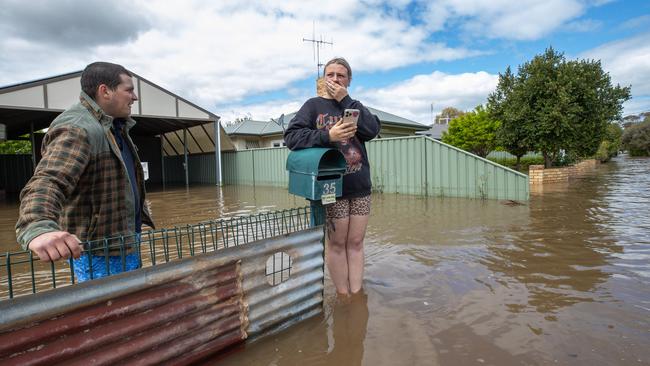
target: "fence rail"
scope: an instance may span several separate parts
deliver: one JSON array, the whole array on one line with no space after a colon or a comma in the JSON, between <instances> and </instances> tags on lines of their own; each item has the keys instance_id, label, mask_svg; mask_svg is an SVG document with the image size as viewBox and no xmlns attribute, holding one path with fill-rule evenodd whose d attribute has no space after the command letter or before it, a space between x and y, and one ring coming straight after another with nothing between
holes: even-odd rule
<instances>
[{"instance_id":1,"label":"fence rail","mask_svg":"<svg viewBox=\"0 0 650 366\"><path fill-rule=\"evenodd\" d=\"M99 252L104 254L119 252L122 258L122 265L125 265L125 254L134 248L140 252L142 267L148 267L182 258L219 250L281 235L292 233L310 227L310 207L304 207L203 222L195 224L143 232L139 241L131 237L120 237L108 238L101 240L106 244ZM0 300L31 294L75 283L73 261L42 262L29 251L17 251L0 254ZM276 271L271 267L268 274L272 280L278 276L278 271L286 270L283 265ZM90 258L91 250L83 250L82 257ZM83 243L85 247L96 247L96 242ZM93 249L92 254L97 255L97 249Z\"/></svg>"}]
</instances>

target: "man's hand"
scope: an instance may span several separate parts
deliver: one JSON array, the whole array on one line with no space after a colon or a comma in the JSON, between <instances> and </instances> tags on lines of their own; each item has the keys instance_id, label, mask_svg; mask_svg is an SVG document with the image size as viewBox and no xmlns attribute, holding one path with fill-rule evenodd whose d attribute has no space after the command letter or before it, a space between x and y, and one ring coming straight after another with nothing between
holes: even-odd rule
<instances>
[{"instance_id":1,"label":"man's hand","mask_svg":"<svg viewBox=\"0 0 650 366\"><path fill-rule=\"evenodd\" d=\"M60 259L66 259L70 257L79 258L81 255L81 248L80 241L75 235L62 231L55 231L42 234L33 239L28 245L28 248L38 256L41 260L46 262L59 260Z\"/></svg>"},{"instance_id":2,"label":"man's hand","mask_svg":"<svg viewBox=\"0 0 650 366\"><path fill-rule=\"evenodd\" d=\"M344 97L348 95L348 93L346 87L340 85L335 83L328 80L327 82L326 80L326 86L329 93L337 102L341 102L341 101Z\"/></svg>"},{"instance_id":3,"label":"man's hand","mask_svg":"<svg viewBox=\"0 0 650 366\"><path fill-rule=\"evenodd\" d=\"M354 136L356 132L357 128L356 124L352 122L343 123L343 119L341 117L337 122L329 131L330 142L337 142L348 139Z\"/></svg>"}]
</instances>

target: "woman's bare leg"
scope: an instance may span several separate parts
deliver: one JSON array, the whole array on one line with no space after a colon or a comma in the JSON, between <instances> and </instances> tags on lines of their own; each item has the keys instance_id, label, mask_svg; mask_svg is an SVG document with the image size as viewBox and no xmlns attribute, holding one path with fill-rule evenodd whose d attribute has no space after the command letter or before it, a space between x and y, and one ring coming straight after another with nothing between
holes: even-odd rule
<instances>
[{"instance_id":1,"label":"woman's bare leg","mask_svg":"<svg viewBox=\"0 0 650 366\"><path fill-rule=\"evenodd\" d=\"M344 295L350 294L348 263L348 257L346 249L346 243L348 239L348 235L349 217L338 219L327 219L328 239L328 243L327 264L331 278L338 293Z\"/></svg>"},{"instance_id":2,"label":"woman's bare leg","mask_svg":"<svg viewBox=\"0 0 650 366\"><path fill-rule=\"evenodd\" d=\"M358 292L362 289L364 268L364 246L363 244L369 219L368 215L363 216L351 215L349 218L349 223L347 233L347 241L346 245L348 273L350 292L354 294Z\"/></svg>"}]
</instances>

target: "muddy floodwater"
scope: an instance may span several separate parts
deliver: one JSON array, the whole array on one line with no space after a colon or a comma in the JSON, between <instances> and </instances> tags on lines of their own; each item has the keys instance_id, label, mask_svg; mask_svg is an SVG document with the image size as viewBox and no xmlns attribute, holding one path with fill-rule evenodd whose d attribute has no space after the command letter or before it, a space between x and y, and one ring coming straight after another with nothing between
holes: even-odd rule
<instances>
[{"instance_id":1,"label":"muddy floodwater","mask_svg":"<svg viewBox=\"0 0 650 366\"><path fill-rule=\"evenodd\" d=\"M365 292L348 299L337 299L331 282L327 279L324 313L276 335L236 349L206 364L237 365L646 365L650 364L650 159L618 158L581 178L531 191L531 200L523 205L511 205L506 202L373 194L372 214L366 239ZM195 187L153 192L150 196L155 219L161 227L247 213L301 206L306 202L289 196L285 189L252 187ZM14 250L13 226L17 210L16 203L0 204L0 251Z\"/></svg>"}]
</instances>

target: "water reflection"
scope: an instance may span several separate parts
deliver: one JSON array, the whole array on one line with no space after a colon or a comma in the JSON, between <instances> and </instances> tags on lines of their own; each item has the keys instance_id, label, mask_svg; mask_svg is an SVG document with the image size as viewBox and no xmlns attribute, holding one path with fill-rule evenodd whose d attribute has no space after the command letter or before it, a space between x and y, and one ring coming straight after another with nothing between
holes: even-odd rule
<instances>
[{"instance_id":1,"label":"water reflection","mask_svg":"<svg viewBox=\"0 0 650 366\"><path fill-rule=\"evenodd\" d=\"M369 316L368 295L364 292L345 298L335 296L328 296L325 301L323 313L293 327L289 330L273 336L262 339L244 347L237 348L225 357L221 355L202 363L206 365L216 364L223 365L316 365L344 365L355 366L364 364L364 344Z\"/></svg>"},{"instance_id":2,"label":"water reflection","mask_svg":"<svg viewBox=\"0 0 650 366\"><path fill-rule=\"evenodd\" d=\"M600 206L603 200L602 193L597 189L590 189L602 185L602 176L595 175L583 179L580 183L581 190L573 189L578 183L552 194L546 193L531 200L528 222L518 228L514 228L487 246L490 254L479 261L491 271L498 274L500 279L508 283L517 282L523 284L528 291L527 304L517 303L508 304L509 309L514 312L524 311L528 305L541 313L555 313L560 308L581 302L598 300L594 293L598 286L606 281L610 275L603 269L608 263L608 253L622 251L610 237L592 218L592 212Z\"/></svg>"},{"instance_id":3,"label":"water reflection","mask_svg":"<svg viewBox=\"0 0 650 366\"><path fill-rule=\"evenodd\" d=\"M238 186L228 186L220 187L211 185L192 187L188 190L183 187L171 187L167 189L148 192L147 198L157 228L167 228L180 225L197 223L203 221L284 209L288 208L308 206L308 201L288 194L287 190L270 187ZM0 252L21 250L16 241L14 227L18 216L19 204L16 198L0 202Z\"/></svg>"},{"instance_id":4,"label":"water reflection","mask_svg":"<svg viewBox=\"0 0 650 366\"><path fill-rule=\"evenodd\" d=\"M171 227L177 225L197 223L197 222L241 215L246 215L295 207L309 206L307 201L289 194L286 190L270 187L240 186L196 186L187 190L183 188L174 188L163 191L150 192L148 196L156 227Z\"/></svg>"},{"instance_id":5,"label":"water reflection","mask_svg":"<svg viewBox=\"0 0 650 366\"><path fill-rule=\"evenodd\" d=\"M218 360L222 365L362 365L565 364L650 364L650 293L650 159L631 159L622 157L598 168L595 173L565 184L549 185L532 194L528 204L511 206L503 202L396 195L374 195L372 212L366 240L366 296L348 304L338 303L330 280L326 281L324 313L279 334L246 346ZM159 225L168 226L248 213L306 205L306 201L292 197L283 188L237 187L210 187L153 192L150 196L152 208ZM15 218L7 228L12 241ZM0 213L0 220L10 214Z\"/></svg>"},{"instance_id":6,"label":"water reflection","mask_svg":"<svg viewBox=\"0 0 650 366\"><path fill-rule=\"evenodd\" d=\"M0 199L0 253L12 251L22 250L16 240L15 226L18 216L19 206L15 199L13 200L9 198L5 201Z\"/></svg>"},{"instance_id":7,"label":"water reflection","mask_svg":"<svg viewBox=\"0 0 650 366\"><path fill-rule=\"evenodd\" d=\"M349 297L340 297L333 307L330 311L331 326L328 332L328 339L330 339L328 351L323 364L328 365L347 365L354 366L362 364L364 349L364 343L366 333L369 314L367 301L369 296L363 291Z\"/></svg>"}]
</instances>

